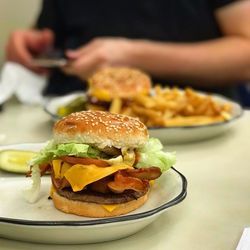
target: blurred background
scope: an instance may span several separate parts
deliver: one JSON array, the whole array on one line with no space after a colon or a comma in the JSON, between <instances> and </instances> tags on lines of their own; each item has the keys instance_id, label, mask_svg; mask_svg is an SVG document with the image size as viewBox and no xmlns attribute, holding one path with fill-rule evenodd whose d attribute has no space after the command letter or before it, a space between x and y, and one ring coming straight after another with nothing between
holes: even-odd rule
<instances>
[{"instance_id":1,"label":"blurred background","mask_svg":"<svg viewBox=\"0 0 250 250\"><path fill-rule=\"evenodd\" d=\"M224 81L231 81L231 79L237 79L233 81L238 84L232 86L229 83L224 86L216 85L208 88L203 82L198 79L196 75L197 71L191 67L191 70L185 77L181 76L185 70L178 72L184 67L172 67L176 69L175 73L173 69L171 72L171 65L167 65L164 74L168 74L167 75L166 79L159 79L156 77L162 77L157 75L154 80L156 82L160 82L164 85L168 84L173 85L182 86L180 87L190 86L195 88L198 90L213 92L225 95L239 102L244 106L250 107L250 86L244 83L249 82L249 78L245 79L242 75L246 75L237 71L233 77L234 78L230 78L230 70L223 73L223 69L228 67L222 67L221 69L222 79L223 77L227 80ZM13 31L22 29L26 29L33 26L41 9L42 0L0 0L0 68L1 70L5 59L5 47L10 35ZM45 89L44 94L53 94L60 95L68 93L74 90L83 90L83 83L86 79L85 75L87 70L73 73L69 77L64 71L64 74L59 70L56 69L51 71L50 77L48 81L48 88ZM90 41L94 37L102 36L106 32L113 32L112 29L106 31L102 27L98 30L98 28L96 32L90 24L90 34L85 36L81 36L72 42L69 38L65 37L64 45L61 47L66 46L67 48L76 48L75 44L79 45L86 44L86 41ZM192 28L189 32L189 29L183 29L183 22L182 18L186 16L182 14L176 16L182 17L178 22L174 19L169 22L174 28L173 30L177 31L175 35L173 35L173 40L180 41L190 41L190 37L192 36ZM182 1L175 1L178 2L183 3L184 7L183 7L186 14L192 16L193 14L191 6L194 2L193 8L197 8L201 6L193 1L188 2ZM138 22L135 20L138 25L138 29L143 37L147 32L148 27L144 32L145 23ZM200 32L204 30L204 29L199 30L199 25L194 28L194 36L191 40L193 39L199 41L200 37ZM43 23L46 23L46 19L48 16L48 10L42 19L41 17L40 24L40 28L48 27ZM212 38L215 34L215 37L220 36L217 32L217 29L215 29L213 34L206 34L206 31L202 36L206 39L211 36ZM218 0L210 2L221 2L224 6L227 2L229 3L234 1L232 0ZM193 27L193 24L197 24L199 19L192 19L188 27ZM199 54L194 57L192 53L193 58L198 60L194 60L193 65L197 65L195 63L199 62L200 58ZM124 31L126 32L124 33L128 32L128 37L133 36L133 31L130 32L130 27L127 31L125 26ZM183 34L183 37L178 38L178 35L185 32L178 32L178 28L180 30L186 30L187 34ZM171 56L175 53L179 54L178 50L174 50L175 47L170 47L172 50ZM205 60L204 69L209 68L206 63L210 61ZM157 29L152 28L151 30L157 33ZM159 35L152 32L152 37ZM205 77L211 78L210 76L215 74L209 74ZM159 36L163 36L162 39L165 37L165 32ZM244 65L244 60L248 62L248 60L243 58L242 62ZM145 68L142 61L140 62L141 66ZM213 30L214 24L212 21L211 26ZM156 69L148 69L153 74L152 72ZM250 47L245 50L250 52ZM147 10L151 10L150 4ZM107 25L106 28L110 28L110 25ZM205 59L208 57L205 52ZM73 20L70 16L68 20ZM171 37L171 27L169 30ZM239 46L239 48L244 48L244 46ZM242 55L247 55L247 53L242 53ZM177 60L177 64L182 62ZM232 56L234 51L228 50L229 52L232 51ZM59 3L63 5L64 1ZM66 39L69 39L66 45ZM11 61L17 61L12 58ZM77 2L83 4L85 2ZM196 83L193 79L197 79ZM249 29L240 29L241 30L247 30ZM231 17L229 21L233 20ZM203 79L204 75L200 78ZM56 46L61 49L60 46ZM215 53L209 53L213 55ZM99 65L95 65L96 68ZM72 71L77 69L71 69ZM238 49L237 45L235 48ZM71 4L71 1L68 2ZM144 5L144 2L141 3ZM179 8L176 9L179 11ZM82 15L82 12L79 13ZM210 14L207 15L210 17ZM138 14L136 18L139 16ZM206 20L204 23L206 24ZM195 33L197 30L197 34ZM216 58L220 58L219 56ZM169 62L170 60L166 60ZM240 65L239 63L236 65ZM11 73L14 71L10 71ZM50 1L47 2L51 3ZM165 28L165 21L164 26Z\"/></svg>"},{"instance_id":2,"label":"blurred background","mask_svg":"<svg viewBox=\"0 0 250 250\"><path fill-rule=\"evenodd\" d=\"M5 45L10 33L15 30L21 28L26 28L33 25L35 19L40 8L41 0L0 0L0 67L3 65Z\"/></svg>"}]
</instances>

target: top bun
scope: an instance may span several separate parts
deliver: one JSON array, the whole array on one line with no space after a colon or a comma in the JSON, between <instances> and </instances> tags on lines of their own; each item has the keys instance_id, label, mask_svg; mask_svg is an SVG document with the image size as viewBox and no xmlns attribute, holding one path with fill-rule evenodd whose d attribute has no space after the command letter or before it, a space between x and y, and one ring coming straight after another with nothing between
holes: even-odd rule
<instances>
[{"instance_id":1,"label":"top bun","mask_svg":"<svg viewBox=\"0 0 250 250\"><path fill-rule=\"evenodd\" d=\"M97 72L90 77L88 81L90 86L89 87L89 95L97 97L99 100L99 93L105 93L105 99L112 99L118 97L124 99L128 99L138 94L145 94L145 95L149 94L151 87L151 80L149 76L145 73L139 70L131 68L123 67L107 67Z\"/></svg>"},{"instance_id":2,"label":"top bun","mask_svg":"<svg viewBox=\"0 0 250 250\"><path fill-rule=\"evenodd\" d=\"M148 139L148 132L146 126L141 122L138 119L123 115L115 114L110 113L102 111L83 111L79 112L73 113L67 116L55 123L54 128L54 140L56 144L73 142L76 143L84 143L96 146L100 148L104 148L106 146L113 146L117 148L127 147L132 148L137 148L144 145Z\"/></svg>"}]
</instances>

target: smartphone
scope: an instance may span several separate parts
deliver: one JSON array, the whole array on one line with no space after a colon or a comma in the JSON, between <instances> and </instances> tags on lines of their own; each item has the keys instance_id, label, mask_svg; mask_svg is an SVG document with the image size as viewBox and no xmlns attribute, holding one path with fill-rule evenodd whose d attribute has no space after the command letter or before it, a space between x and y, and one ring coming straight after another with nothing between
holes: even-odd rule
<instances>
[{"instance_id":1,"label":"smartphone","mask_svg":"<svg viewBox=\"0 0 250 250\"><path fill-rule=\"evenodd\" d=\"M59 50L51 50L36 57L32 60L33 65L36 66L48 68L61 67L65 66L67 64L67 60L65 57L63 52Z\"/></svg>"}]
</instances>

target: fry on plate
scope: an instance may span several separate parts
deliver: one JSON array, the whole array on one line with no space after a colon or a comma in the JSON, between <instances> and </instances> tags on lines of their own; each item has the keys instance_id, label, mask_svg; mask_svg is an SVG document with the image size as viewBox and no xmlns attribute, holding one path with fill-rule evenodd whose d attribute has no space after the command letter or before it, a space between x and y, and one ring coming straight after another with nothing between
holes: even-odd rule
<instances>
[{"instance_id":1,"label":"fry on plate","mask_svg":"<svg viewBox=\"0 0 250 250\"><path fill-rule=\"evenodd\" d=\"M112 99L108 107L108 111L112 113L123 114L130 116L137 117L148 127L162 127L185 126L189 126L202 125L220 122L231 119L232 105L228 102L220 102L211 95L207 94L202 94L196 91L191 88L187 88L183 90L176 87L170 88L168 87L162 88L159 84L152 89L152 94L138 94L128 99L123 99L118 96ZM107 110L106 106L97 105L86 102L86 109L93 110ZM71 110L73 106L71 104L70 109Z\"/></svg>"},{"instance_id":2,"label":"fry on plate","mask_svg":"<svg viewBox=\"0 0 250 250\"><path fill-rule=\"evenodd\" d=\"M220 103L217 101L210 95L201 94L191 88L187 88L184 90L175 87L173 88L163 88L159 86L155 86L152 95L138 95L126 103L122 103L122 100L113 99L109 111L111 112L125 114L137 117L149 127L162 127L185 126L203 125L220 122L231 119L231 112L232 108L230 103Z\"/></svg>"}]
</instances>

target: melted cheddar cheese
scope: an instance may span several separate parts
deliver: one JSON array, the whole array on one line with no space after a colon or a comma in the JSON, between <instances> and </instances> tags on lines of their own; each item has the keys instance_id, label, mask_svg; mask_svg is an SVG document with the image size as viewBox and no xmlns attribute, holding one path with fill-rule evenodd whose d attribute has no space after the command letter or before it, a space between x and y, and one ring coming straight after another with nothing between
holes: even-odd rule
<instances>
[{"instance_id":1,"label":"melted cheddar cheese","mask_svg":"<svg viewBox=\"0 0 250 250\"><path fill-rule=\"evenodd\" d=\"M93 96L97 98L98 100L110 102L112 99L111 95L110 94L107 90L103 89L92 89L91 94Z\"/></svg>"},{"instance_id":2,"label":"melted cheddar cheese","mask_svg":"<svg viewBox=\"0 0 250 250\"><path fill-rule=\"evenodd\" d=\"M55 176L55 178L60 178L60 179L64 177L67 179L71 186L73 191L75 192L80 191L89 184L99 180L116 172L119 170L131 168L133 167L123 163L116 164L108 167L99 167L93 164L89 165L85 165L79 164L72 165L62 161L63 160L53 160L52 163L53 169Z\"/></svg>"},{"instance_id":3,"label":"melted cheddar cheese","mask_svg":"<svg viewBox=\"0 0 250 250\"><path fill-rule=\"evenodd\" d=\"M112 204L104 205L103 203L102 207L109 212L112 212L114 210L118 207L119 207L119 204Z\"/></svg>"}]
</instances>

